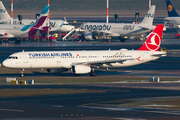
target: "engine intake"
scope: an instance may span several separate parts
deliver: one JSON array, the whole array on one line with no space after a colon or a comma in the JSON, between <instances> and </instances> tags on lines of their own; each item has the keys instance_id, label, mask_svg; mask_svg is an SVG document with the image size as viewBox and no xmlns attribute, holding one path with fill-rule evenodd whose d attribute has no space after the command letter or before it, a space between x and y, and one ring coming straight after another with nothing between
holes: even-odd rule
<instances>
[{"instance_id":1,"label":"engine intake","mask_svg":"<svg viewBox=\"0 0 180 120\"><path fill-rule=\"evenodd\" d=\"M91 67L83 65L76 65L72 66L72 67L71 71L76 74L81 74L90 73L91 69Z\"/></svg>"},{"instance_id":2,"label":"engine intake","mask_svg":"<svg viewBox=\"0 0 180 120\"><path fill-rule=\"evenodd\" d=\"M91 32L88 32L84 34L84 38L87 40L96 40L96 37L97 35Z\"/></svg>"}]
</instances>

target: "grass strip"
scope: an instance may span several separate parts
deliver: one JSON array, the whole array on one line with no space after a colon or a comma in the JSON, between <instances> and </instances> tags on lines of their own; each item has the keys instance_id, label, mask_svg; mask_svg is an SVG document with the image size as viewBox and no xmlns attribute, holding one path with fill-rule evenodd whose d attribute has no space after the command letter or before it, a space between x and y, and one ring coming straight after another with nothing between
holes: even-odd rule
<instances>
[{"instance_id":1,"label":"grass strip","mask_svg":"<svg viewBox=\"0 0 180 120\"><path fill-rule=\"evenodd\" d=\"M177 110L180 110L180 97L169 97L167 98L156 98L149 100L139 100L141 101L137 100L139 101L129 103L116 105L116 106L127 107L135 107L146 108L161 109Z\"/></svg>"},{"instance_id":2,"label":"grass strip","mask_svg":"<svg viewBox=\"0 0 180 120\"><path fill-rule=\"evenodd\" d=\"M46 95L51 95L66 94L70 94L85 93L92 93L103 92L107 92L104 90L96 90L80 89L1 89L0 92L0 97L13 97L28 96Z\"/></svg>"}]
</instances>

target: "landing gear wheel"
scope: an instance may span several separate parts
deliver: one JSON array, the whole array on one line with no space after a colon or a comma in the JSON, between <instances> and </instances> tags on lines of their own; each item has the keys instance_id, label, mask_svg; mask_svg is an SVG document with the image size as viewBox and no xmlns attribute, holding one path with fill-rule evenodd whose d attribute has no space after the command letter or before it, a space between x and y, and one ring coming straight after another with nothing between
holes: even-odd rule
<instances>
[{"instance_id":1,"label":"landing gear wheel","mask_svg":"<svg viewBox=\"0 0 180 120\"><path fill-rule=\"evenodd\" d=\"M19 39L15 39L15 44L20 44L21 42L21 40Z\"/></svg>"},{"instance_id":2,"label":"landing gear wheel","mask_svg":"<svg viewBox=\"0 0 180 120\"><path fill-rule=\"evenodd\" d=\"M106 43L108 41L105 39L103 39L103 43Z\"/></svg>"},{"instance_id":3,"label":"landing gear wheel","mask_svg":"<svg viewBox=\"0 0 180 120\"><path fill-rule=\"evenodd\" d=\"M22 75L21 73L20 77L24 77L23 73Z\"/></svg>"},{"instance_id":4,"label":"landing gear wheel","mask_svg":"<svg viewBox=\"0 0 180 120\"><path fill-rule=\"evenodd\" d=\"M90 76L96 76L98 74L96 72L92 72L91 71Z\"/></svg>"},{"instance_id":5,"label":"landing gear wheel","mask_svg":"<svg viewBox=\"0 0 180 120\"><path fill-rule=\"evenodd\" d=\"M120 41L121 42L125 42L125 38L119 37Z\"/></svg>"},{"instance_id":6,"label":"landing gear wheel","mask_svg":"<svg viewBox=\"0 0 180 120\"><path fill-rule=\"evenodd\" d=\"M24 73L23 75L24 69L21 69L21 73L20 77L24 77Z\"/></svg>"},{"instance_id":7,"label":"landing gear wheel","mask_svg":"<svg viewBox=\"0 0 180 120\"><path fill-rule=\"evenodd\" d=\"M72 75L76 76L80 76L80 74L75 74L75 73Z\"/></svg>"},{"instance_id":8,"label":"landing gear wheel","mask_svg":"<svg viewBox=\"0 0 180 120\"><path fill-rule=\"evenodd\" d=\"M120 39L120 42L125 42L125 39Z\"/></svg>"}]
</instances>

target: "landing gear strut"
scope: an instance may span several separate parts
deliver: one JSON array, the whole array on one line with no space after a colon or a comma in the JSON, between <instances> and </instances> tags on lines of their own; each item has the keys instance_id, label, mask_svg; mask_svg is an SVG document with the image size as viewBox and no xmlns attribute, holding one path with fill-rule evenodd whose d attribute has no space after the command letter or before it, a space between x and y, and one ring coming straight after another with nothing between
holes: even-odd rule
<instances>
[{"instance_id":1,"label":"landing gear strut","mask_svg":"<svg viewBox=\"0 0 180 120\"><path fill-rule=\"evenodd\" d=\"M23 77L24 76L23 72L24 74L24 69L21 69L21 73L20 77Z\"/></svg>"},{"instance_id":2,"label":"landing gear strut","mask_svg":"<svg viewBox=\"0 0 180 120\"><path fill-rule=\"evenodd\" d=\"M125 42L125 38L119 37L120 41L121 42Z\"/></svg>"},{"instance_id":3,"label":"landing gear strut","mask_svg":"<svg viewBox=\"0 0 180 120\"><path fill-rule=\"evenodd\" d=\"M20 44L21 43L21 39L15 38L15 44Z\"/></svg>"},{"instance_id":4,"label":"landing gear strut","mask_svg":"<svg viewBox=\"0 0 180 120\"><path fill-rule=\"evenodd\" d=\"M90 76L96 76L97 74L98 73L94 72L94 68L92 68L90 74Z\"/></svg>"}]
</instances>

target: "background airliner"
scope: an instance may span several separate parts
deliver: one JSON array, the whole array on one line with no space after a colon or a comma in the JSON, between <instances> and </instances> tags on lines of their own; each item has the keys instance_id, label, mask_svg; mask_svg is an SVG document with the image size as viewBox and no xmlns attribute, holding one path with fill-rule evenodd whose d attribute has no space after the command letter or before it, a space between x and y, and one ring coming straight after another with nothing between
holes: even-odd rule
<instances>
[{"instance_id":1,"label":"background airliner","mask_svg":"<svg viewBox=\"0 0 180 120\"><path fill-rule=\"evenodd\" d=\"M48 25L47 27L45 21L47 20L48 10L49 10L49 6L45 6L43 10L40 15L39 19L37 19L36 23L28 25L12 24L1 24L0 27L0 38L20 38L27 37L36 36L45 32L49 29Z\"/></svg>"},{"instance_id":2,"label":"background airliner","mask_svg":"<svg viewBox=\"0 0 180 120\"><path fill-rule=\"evenodd\" d=\"M166 0L167 9L168 15L168 17L163 18L168 22L170 23L179 25L180 23L180 16L178 14L170 1L171 0ZM178 27L179 27L179 26L178 25Z\"/></svg>"},{"instance_id":3,"label":"background airliner","mask_svg":"<svg viewBox=\"0 0 180 120\"><path fill-rule=\"evenodd\" d=\"M53 32L68 32L72 29L75 27L70 25L69 24L67 21L59 20L54 20L50 19L49 24L50 30L48 31ZM10 24L11 22L11 18L8 13L1 0L0 2L0 19L1 17L0 23ZM36 19L22 19L22 24L26 25L30 24L34 24L36 21ZM20 21L17 19L13 19L13 24L20 24Z\"/></svg>"},{"instance_id":4,"label":"background airliner","mask_svg":"<svg viewBox=\"0 0 180 120\"><path fill-rule=\"evenodd\" d=\"M153 27L153 22L155 10L155 5L154 5L150 7L149 10L140 24L136 24L118 23L86 23L82 24L81 28L84 30L84 36L86 40L95 40L97 35L100 36L104 36L119 37L119 38L121 42L125 42L124 36L128 36L128 37L136 35L140 35L141 34L146 33L153 30L155 27L154 25Z\"/></svg>"},{"instance_id":5,"label":"background airliner","mask_svg":"<svg viewBox=\"0 0 180 120\"><path fill-rule=\"evenodd\" d=\"M25 52L25 51L12 54L7 59L3 61L3 65L6 67L10 68L14 68L21 69L22 73L21 76L23 76L23 69L37 68L42 69L42 68L47 69L48 72L62 72L71 69L72 73L74 73L74 75L81 74L90 73L91 76L96 76L96 71L95 73L94 68L99 68L120 67L124 67L136 65L144 63L150 61L155 60L163 56L166 56L166 52L163 52L159 51L163 29L164 25L157 25L157 26L146 41L145 42L138 50L128 50L124 49L118 50L113 50L85 51L43 51Z\"/></svg>"}]
</instances>

